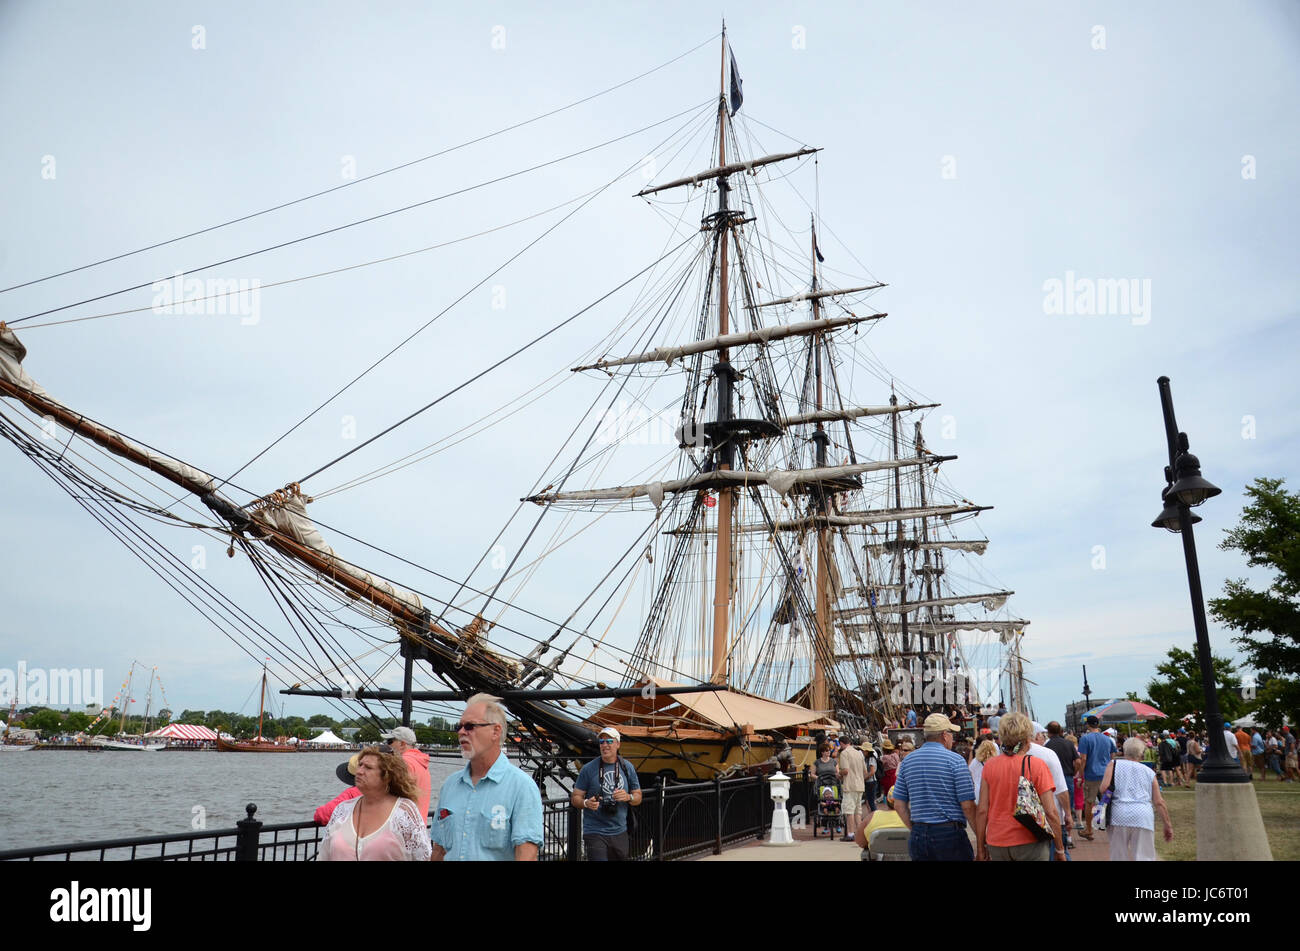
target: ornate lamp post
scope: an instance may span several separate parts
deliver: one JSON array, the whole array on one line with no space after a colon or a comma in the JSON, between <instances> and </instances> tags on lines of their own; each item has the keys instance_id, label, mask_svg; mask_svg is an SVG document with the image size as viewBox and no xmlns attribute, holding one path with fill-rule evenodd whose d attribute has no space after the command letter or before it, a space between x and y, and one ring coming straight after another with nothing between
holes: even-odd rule
<instances>
[{"instance_id":1,"label":"ornate lamp post","mask_svg":"<svg viewBox=\"0 0 1300 951\"><path fill-rule=\"evenodd\" d=\"M1222 492L1201 476L1198 458L1190 453L1187 435L1177 430L1168 376L1158 378L1170 464L1165 469L1166 486L1161 494L1163 510L1151 526L1181 534L1191 596L1199 662L1201 670L1210 749L1209 757L1197 777L1197 815L1198 859L1272 859L1251 779L1228 754L1217 694L1192 524L1202 520L1189 510Z\"/></svg>"}]
</instances>

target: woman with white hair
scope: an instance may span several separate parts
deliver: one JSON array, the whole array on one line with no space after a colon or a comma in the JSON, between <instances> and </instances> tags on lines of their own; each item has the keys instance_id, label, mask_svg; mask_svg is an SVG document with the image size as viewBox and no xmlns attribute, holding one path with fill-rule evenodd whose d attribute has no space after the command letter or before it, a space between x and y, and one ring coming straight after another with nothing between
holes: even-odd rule
<instances>
[{"instance_id":1,"label":"woman with white hair","mask_svg":"<svg viewBox=\"0 0 1300 951\"><path fill-rule=\"evenodd\" d=\"M1111 761L1099 787L1102 792L1112 788L1111 812L1108 828L1110 861L1154 861L1156 857L1154 842L1154 814L1158 809L1163 823L1163 834L1166 841L1172 841L1173 829L1168 810L1160 792L1158 777L1141 761L1146 746L1140 738L1130 738L1123 745L1123 758Z\"/></svg>"}]
</instances>

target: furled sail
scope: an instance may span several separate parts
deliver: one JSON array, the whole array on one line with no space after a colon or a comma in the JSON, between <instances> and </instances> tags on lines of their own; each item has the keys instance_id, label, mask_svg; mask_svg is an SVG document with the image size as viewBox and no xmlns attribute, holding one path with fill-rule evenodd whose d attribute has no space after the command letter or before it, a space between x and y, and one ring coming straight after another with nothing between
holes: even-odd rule
<instances>
[{"instance_id":1,"label":"furled sail","mask_svg":"<svg viewBox=\"0 0 1300 951\"><path fill-rule=\"evenodd\" d=\"M993 611L999 610L1014 592L1010 591L1000 591L968 595L939 598L910 602L904 605L898 604L877 605L874 610L877 615L893 615L916 612L924 608L943 607L980 602L986 610ZM856 607L837 611L837 615L842 618L856 617L871 614L873 609L869 607Z\"/></svg>"},{"instance_id":2,"label":"furled sail","mask_svg":"<svg viewBox=\"0 0 1300 951\"><path fill-rule=\"evenodd\" d=\"M851 511L838 514L808 516L796 519L777 521L772 525L753 523L736 527L735 531L746 533L765 533L773 531L802 531L816 526L845 527L906 520L924 517L936 517L947 518L954 515L981 512L993 506L958 505L912 508ZM666 532L674 535L691 533L712 534L711 531L690 528L683 526ZM915 464L926 460L897 460Z\"/></svg>"},{"instance_id":3,"label":"furled sail","mask_svg":"<svg viewBox=\"0 0 1300 951\"><path fill-rule=\"evenodd\" d=\"M813 291L806 291L784 298L755 305L756 308L766 307L824 299L830 297L846 295L886 287L885 283L876 283L874 284L848 288Z\"/></svg>"},{"instance_id":4,"label":"furled sail","mask_svg":"<svg viewBox=\"0 0 1300 951\"><path fill-rule=\"evenodd\" d=\"M942 404L923 404L910 403L871 407L852 407L841 409L827 409L784 417L781 421L781 425L788 427L797 425L824 422L845 421L868 416L886 415L932 408L935 408Z\"/></svg>"},{"instance_id":5,"label":"furled sail","mask_svg":"<svg viewBox=\"0 0 1300 951\"><path fill-rule=\"evenodd\" d=\"M670 365L676 360L684 356L750 344L763 344L788 337L818 333L886 317L885 312L860 317L851 315L725 334L677 346L657 348L651 351L616 359L599 361L595 364L573 368L573 372L662 361Z\"/></svg>"},{"instance_id":6,"label":"furled sail","mask_svg":"<svg viewBox=\"0 0 1300 951\"><path fill-rule=\"evenodd\" d=\"M942 634L960 631L972 631L1002 633L1017 632L1031 623L1026 620L995 620L978 619L929 622L912 622L907 626L911 634ZM874 631L877 625L867 622L848 622L842 625L847 630L861 630ZM900 633L903 629L900 623L893 621L880 622L880 628L884 634Z\"/></svg>"},{"instance_id":7,"label":"furled sail","mask_svg":"<svg viewBox=\"0 0 1300 951\"><path fill-rule=\"evenodd\" d=\"M631 486L539 494L522 500L539 504L579 501L619 501L648 496L658 507L667 493L758 484L767 484L783 496L788 494L795 485L830 481L873 471L890 470L952 460L956 456L932 456L920 459L885 460L828 467L817 467L799 470L770 470L759 472L740 470L718 470L694 475L686 478Z\"/></svg>"},{"instance_id":8,"label":"furled sail","mask_svg":"<svg viewBox=\"0 0 1300 951\"><path fill-rule=\"evenodd\" d=\"M731 163L723 165L660 185L647 188L636 193L636 197L641 197L668 189L685 185L696 185L702 182L724 177L742 171L752 172L756 168L777 162L816 153L821 149L806 147L794 152L775 154L756 159Z\"/></svg>"},{"instance_id":9,"label":"furled sail","mask_svg":"<svg viewBox=\"0 0 1300 951\"><path fill-rule=\"evenodd\" d=\"M913 539L903 540L901 547L911 550L928 551L953 550L969 552L979 555L984 555L988 545L988 540L958 540L923 542ZM874 554L897 551L900 545L895 539L882 543L873 543L866 546L867 550Z\"/></svg>"}]
</instances>

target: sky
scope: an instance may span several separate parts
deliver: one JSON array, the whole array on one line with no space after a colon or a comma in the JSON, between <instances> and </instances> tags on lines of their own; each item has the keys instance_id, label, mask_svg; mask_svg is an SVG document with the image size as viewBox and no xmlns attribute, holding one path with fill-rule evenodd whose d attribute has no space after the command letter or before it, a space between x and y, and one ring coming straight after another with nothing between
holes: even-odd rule
<instances>
[{"instance_id":1,"label":"sky","mask_svg":"<svg viewBox=\"0 0 1300 951\"><path fill-rule=\"evenodd\" d=\"M726 27L745 85L741 119L768 150L820 146L814 190L829 258L847 272L889 284L871 302L891 315L871 332L871 352L911 390L941 403L948 436L930 435L934 451L959 455L945 475L968 498L992 507L978 522L992 543L979 569L1013 591L1013 614L1031 619L1024 646L1038 718L1058 718L1081 693L1083 664L1095 698L1141 692L1170 646L1192 647L1192 617L1180 540L1153 528L1166 459L1156 377L1169 375L1180 424L1221 496L1200 507L1196 537L1207 598L1229 577L1261 578L1216 545L1240 515L1244 487L1261 475L1300 485L1295 418L1300 176L1300 9L1289 3L1114 3L755 4L732 11ZM357 374L452 304L410 343L241 472L235 483L265 493L304 476L623 282L662 252L668 232L625 177L494 276L491 272L574 206L431 252L279 288L266 285L473 235L561 205L633 168L717 94L719 9L697 3L533 5L142 3L0 4L0 286L7 288L331 188L541 115L681 57L615 92L478 144L233 226L0 295L0 319L11 321L143 283L142 289L26 320L28 325L151 305L156 280L514 172L637 131L634 135L536 172L212 270L201 276L262 282L256 314L130 315L16 330L29 349L25 368L64 403L206 470L230 475ZM102 668L110 696L134 659L158 669L172 709L238 708L259 678L253 659L178 599L8 444L0 448L1 668ZM436 571L463 578L550 458L595 391L581 380L550 391L530 412L395 475L313 503L313 516ZM316 494L431 442L564 368L615 320L617 299L308 485ZM256 598L247 564L208 543L201 568L214 583ZM1122 280L1133 293L1122 313L1088 311L1078 288ZM566 615L574 597L560 582L527 592L527 606L552 620ZM196 558L192 533L161 530L177 557ZM603 537L574 545L575 574L598 557ZM1235 655L1229 631L1210 623L1214 652ZM419 587L429 578L395 563L381 568ZM285 709L306 715L326 708L295 699Z\"/></svg>"}]
</instances>

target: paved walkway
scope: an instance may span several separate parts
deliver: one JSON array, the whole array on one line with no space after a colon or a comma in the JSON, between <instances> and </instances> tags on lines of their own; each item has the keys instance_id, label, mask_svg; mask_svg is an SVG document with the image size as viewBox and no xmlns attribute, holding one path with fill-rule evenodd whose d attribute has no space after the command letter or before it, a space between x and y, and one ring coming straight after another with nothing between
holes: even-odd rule
<instances>
[{"instance_id":1,"label":"paved walkway","mask_svg":"<svg viewBox=\"0 0 1300 951\"><path fill-rule=\"evenodd\" d=\"M860 861L861 850L853 842L844 842L822 835L814 839L808 829L794 829L795 845L779 847L767 846L761 841L753 840L724 849L721 855L708 855L701 857L699 861ZM1109 861L1109 848L1107 832L1095 832L1091 843L1076 832L1073 836L1076 847L1069 851L1070 861L1101 862Z\"/></svg>"}]
</instances>

